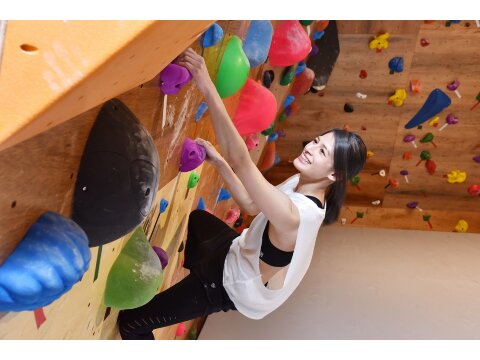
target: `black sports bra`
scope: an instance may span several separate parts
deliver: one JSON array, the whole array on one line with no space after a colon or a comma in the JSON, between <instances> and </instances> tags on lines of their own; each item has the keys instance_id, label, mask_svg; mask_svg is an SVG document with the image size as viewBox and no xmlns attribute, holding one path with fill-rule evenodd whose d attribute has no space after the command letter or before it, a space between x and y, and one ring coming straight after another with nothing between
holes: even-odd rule
<instances>
[{"instance_id":1,"label":"black sports bra","mask_svg":"<svg viewBox=\"0 0 480 360\"><path fill-rule=\"evenodd\" d=\"M284 267L290 263L294 252L287 252L279 249L272 244L269 238L268 234L269 224L268 220L263 233L262 240L262 244L260 254L260 259L267 264L272 266L279 267ZM320 200L315 197L308 195L304 195L306 196L317 204L317 206L323 209L324 207L320 201Z\"/></svg>"}]
</instances>

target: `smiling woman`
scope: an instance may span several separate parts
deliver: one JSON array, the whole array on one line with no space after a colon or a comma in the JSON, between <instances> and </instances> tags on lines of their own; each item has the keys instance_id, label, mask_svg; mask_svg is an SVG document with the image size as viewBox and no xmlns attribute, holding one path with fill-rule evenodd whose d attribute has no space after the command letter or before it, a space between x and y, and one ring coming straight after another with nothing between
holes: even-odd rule
<instances>
[{"instance_id":1,"label":"smiling woman","mask_svg":"<svg viewBox=\"0 0 480 360\"><path fill-rule=\"evenodd\" d=\"M230 118L220 96L207 71L203 58L191 49L178 56L178 64L187 68L192 75L197 87L203 94L209 109L216 138L221 149L221 155L209 141L196 139L206 150L206 158L222 176L236 203L250 214L256 216L250 227L239 235L213 215L197 210L190 214L187 244L189 256L185 263L192 273L173 287L157 295L147 304L137 309L122 311L119 316L119 328L123 339L153 339L152 330L214 312L235 310L252 319L261 319L283 304L301 282L310 264L319 228L323 222L330 224L337 218L345 197L346 181L363 169L366 157L366 148L359 136L343 130L334 129L326 132L307 144L303 152L293 163L299 172L276 187L266 180L250 157L246 145Z\"/></svg>"}]
</instances>

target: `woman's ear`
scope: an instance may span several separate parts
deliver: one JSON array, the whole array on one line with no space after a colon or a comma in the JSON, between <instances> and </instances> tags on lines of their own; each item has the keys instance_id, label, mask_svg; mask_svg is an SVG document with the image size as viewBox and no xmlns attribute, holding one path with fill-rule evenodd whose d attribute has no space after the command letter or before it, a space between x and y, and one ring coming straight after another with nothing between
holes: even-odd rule
<instances>
[{"instance_id":1,"label":"woman's ear","mask_svg":"<svg viewBox=\"0 0 480 360\"><path fill-rule=\"evenodd\" d=\"M327 177L331 182L335 182L336 181L336 177L335 173L333 173L327 176Z\"/></svg>"}]
</instances>

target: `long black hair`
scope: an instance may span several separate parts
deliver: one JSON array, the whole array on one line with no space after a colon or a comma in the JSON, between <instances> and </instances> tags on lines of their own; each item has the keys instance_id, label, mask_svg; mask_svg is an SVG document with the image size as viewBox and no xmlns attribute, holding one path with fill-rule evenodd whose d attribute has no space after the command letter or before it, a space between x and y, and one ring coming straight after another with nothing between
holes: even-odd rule
<instances>
[{"instance_id":1,"label":"long black hair","mask_svg":"<svg viewBox=\"0 0 480 360\"><path fill-rule=\"evenodd\" d=\"M342 206L345 200L347 182L356 175L363 169L366 159L366 146L358 134L337 128L326 131L322 135L333 132L335 140L334 151L334 169L336 181L329 186L326 192L326 200L327 206L324 224L330 224L337 221Z\"/></svg>"}]
</instances>

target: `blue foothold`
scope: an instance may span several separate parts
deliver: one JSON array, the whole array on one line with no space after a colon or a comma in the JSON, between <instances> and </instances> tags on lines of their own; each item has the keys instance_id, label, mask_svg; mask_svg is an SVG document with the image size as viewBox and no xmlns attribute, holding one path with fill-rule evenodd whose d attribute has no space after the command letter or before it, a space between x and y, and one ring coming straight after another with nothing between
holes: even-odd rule
<instances>
[{"instance_id":1,"label":"blue foothold","mask_svg":"<svg viewBox=\"0 0 480 360\"><path fill-rule=\"evenodd\" d=\"M295 99L295 96L291 95L289 95L289 97L288 95L284 101L283 106L284 109L293 103Z\"/></svg>"},{"instance_id":2,"label":"blue foothold","mask_svg":"<svg viewBox=\"0 0 480 360\"><path fill-rule=\"evenodd\" d=\"M277 165L280 161L280 157L279 157L278 153L275 153L275 157L274 161L273 166Z\"/></svg>"},{"instance_id":3,"label":"blue foothold","mask_svg":"<svg viewBox=\"0 0 480 360\"><path fill-rule=\"evenodd\" d=\"M223 30L219 25L215 23L203 34L201 40L201 44L203 48L207 48L215 45L222 39L224 35Z\"/></svg>"},{"instance_id":4,"label":"blue foothold","mask_svg":"<svg viewBox=\"0 0 480 360\"><path fill-rule=\"evenodd\" d=\"M320 39L324 36L325 32L323 31L317 31L319 32L315 32L313 35L313 40L315 40L315 41Z\"/></svg>"},{"instance_id":5,"label":"blue foothold","mask_svg":"<svg viewBox=\"0 0 480 360\"><path fill-rule=\"evenodd\" d=\"M223 188L221 188L218 197L217 202L230 199L231 197L230 193L225 189Z\"/></svg>"},{"instance_id":6,"label":"blue foothold","mask_svg":"<svg viewBox=\"0 0 480 360\"><path fill-rule=\"evenodd\" d=\"M205 210L206 208L205 203L202 197L200 197L197 207L197 209L201 210Z\"/></svg>"},{"instance_id":7,"label":"blue foothold","mask_svg":"<svg viewBox=\"0 0 480 360\"><path fill-rule=\"evenodd\" d=\"M298 63L297 66L295 74L295 76L297 76L303 72L304 70L305 72L306 67L306 63L302 61Z\"/></svg>"},{"instance_id":8,"label":"blue foothold","mask_svg":"<svg viewBox=\"0 0 480 360\"><path fill-rule=\"evenodd\" d=\"M275 132L271 134L268 137L268 138L267 142L272 142L277 140L278 138L278 134Z\"/></svg>"},{"instance_id":9,"label":"blue foothold","mask_svg":"<svg viewBox=\"0 0 480 360\"><path fill-rule=\"evenodd\" d=\"M203 115L206 111L208 108L208 104L207 106L206 102L202 102L199 106L196 113L195 118L195 122L198 122Z\"/></svg>"},{"instance_id":10,"label":"blue foothold","mask_svg":"<svg viewBox=\"0 0 480 360\"><path fill-rule=\"evenodd\" d=\"M163 213L166 209L168 205L169 204L167 200L162 198L160 202L160 213Z\"/></svg>"}]
</instances>

